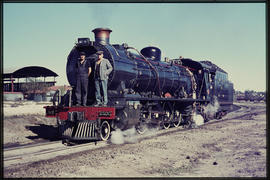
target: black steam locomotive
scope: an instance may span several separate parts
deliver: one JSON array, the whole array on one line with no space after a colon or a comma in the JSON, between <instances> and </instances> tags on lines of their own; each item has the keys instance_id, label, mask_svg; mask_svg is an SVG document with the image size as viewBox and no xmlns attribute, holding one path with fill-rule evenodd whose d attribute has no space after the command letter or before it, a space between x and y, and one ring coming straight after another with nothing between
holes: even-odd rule
<instances>
[{"instance_id":1,"label":"black steam locomotive","mask_svg":"<svg viewBox=\"0 0 270 180\"><path fill-rule=\"evenodd\" d=\"M125 129L135 126L139 133L143 133L148 126L155 127L162 127L167 129L171 126L178 127L179 125L192 126L192 117L195 112L201 114L206 121L212 118L219 118L227 112L232 107L233 99L233 84L228 81L228 76L226 72L214 64L209 61L200 61L200 62L185 58L171 59L165 58L165 61L161 61L161 50L156 47L145 47L140 51L125 44L110 44L109 37L112 30L105 28L97 28L92 31L95 35L95 41L92 41L88 38L78 38L78 41L68 56L66 70L68 80L73 89L69 91L63 96L55 94L56 100L53 106L46 106L46 117L56 117L59 127L59 131L63 139L82 140L99 139L106 140L109 138L111 130L118 128ZM107 107L94 107L95 99L95 88L92 72L89 78L89 82L87 103L87 107L78 107L74 106L75 102L74 92L76 83L76 65L81 51L85 52L88 61L93 62L98 58L95 53L100 50L104 51L104 57L109 60L113 67L113 70L109 77L108 86L108 91L109 103ZM218 102L220 106L213 116L206 113L206 107L214 102Z\"/></svg>"}]
</instances>

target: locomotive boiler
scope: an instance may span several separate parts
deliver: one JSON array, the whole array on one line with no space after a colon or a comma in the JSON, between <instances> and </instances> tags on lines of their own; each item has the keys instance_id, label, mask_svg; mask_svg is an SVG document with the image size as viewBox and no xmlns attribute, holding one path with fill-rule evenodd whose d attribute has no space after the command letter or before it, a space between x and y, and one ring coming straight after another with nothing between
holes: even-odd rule
<instances>
[{"instance_id":1,"label":"locomotive boiler","mask_svg":"<svg viewBox=\"0 0 270 180\"><path fill-rule=\"evenodd\" d=\"M173 66L161 61L161 50L156 47L146 47L136 53L129 51L132 49L136 52L136 49L130 47L126 44L118 45L120 44L112 45L109 42L111 29L98 28L93 30L95 34L95 41L92 41L88 38L80 38L75 46L70 53L68 57L67 68L66 66L68 81L72 86L76 86L76 70L75 65L78 60L79 54L82 50L86 53L86 57L92 62L94 62L96 57L95 54L98 50L102 50L104 53L104 57L109 60L113 67L113 70L109 77L108 87L110 98L113 94L119 96L124 96L128 94L134 94L138 93L141 97L161 97L168 93L174 97L180 97L183 90L189 95L193 93L192 86L191 76L183 66ZM93 74L89 80L89 90L88 103L90 106L94 99L94 95Z\"/></svg>"},{"instance_id":2,"label":"locomotive boiler","mask_svg":"<svg viewBox=\"0 0 270 180\"><path fill-rule=\"evenodd\" d=\"M92 31L95 35L95 40L92 41L88 38L78 38L78 41L68 55L66 69L67 78L70 84L73 88L62 97L56 93L55 97L54 106L46 106L46 117L56 117L58 122L59 132L63 139L68 140L97 139L108 140L111 130L119 128L126 129L135 126L139 133L144 133L146 129L150 127L167 129L171 126L177 127L180 125L190 126L192 119L192 114L196 111L202 114L207 119L204 112L204 108L216 97L221 100L226 104L232 104L231 93L232 86L228 86L229 82L225 81L221 85L216 77L226 75L226 72L222 70L212 63L194 61L190 59L181 58L161 61L161 49L152 46L146 47L139 51L136 48L130 47L125 43L121 44L110 44L110 34L112 30L105 28L97 28ZM96 52L100 50L104 52L104 57L109 60L113 67L113 72L109 75L108 86L108 107L94 107L95 99L95 89L93 73L94 65L97 58ZM86 52L86 59L92 63L92 71L89 78L87 103L87 107L78 107L74 106L75 102L76 66L81 51ZM214 89L223 86L222 94ZM224 111L222 108L219 112Z\"/></svg>"}]
</instances>

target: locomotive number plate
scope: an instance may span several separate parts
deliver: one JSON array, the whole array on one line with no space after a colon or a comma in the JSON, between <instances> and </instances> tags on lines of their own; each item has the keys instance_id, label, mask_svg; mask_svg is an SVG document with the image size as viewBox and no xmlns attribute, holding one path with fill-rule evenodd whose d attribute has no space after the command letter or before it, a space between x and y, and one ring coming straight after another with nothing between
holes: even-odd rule
<instances>
[{"instance_id":1,"label":"locomotive number plate","mask_svg":"<svg viewBox=\"0 0 270 180\"><path fill-rule=\"evenodd\" d=\"M102 111L98 113L98 117L110 117L112 113L111 111Z\"/></svg>"}]
</instances>

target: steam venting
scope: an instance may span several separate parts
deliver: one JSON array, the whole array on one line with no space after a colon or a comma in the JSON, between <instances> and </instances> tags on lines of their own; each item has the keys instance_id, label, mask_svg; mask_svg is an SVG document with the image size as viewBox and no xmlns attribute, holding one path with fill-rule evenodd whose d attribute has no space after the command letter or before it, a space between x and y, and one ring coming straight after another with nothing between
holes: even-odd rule
<instances>
[{"instance_id":1,"label":"steam venting","mask_svg":"<svg viewBox=\"0 0 270 180\"><path fill-rule=\"evenodd\" d=\"M133 127L127 130L123 131L119 129L117 129L111 133L111 142L114 144L119 144L130 143L134 143L138 142L138 137L136 132L135 127Z\"/></svg>"},{"instance_id":2,"label":"steam venting","mask_svg":"<svg viewBox=\"0 0 270 180\"><path fill-rule=\"evenodd\" d=\"M204 124L204 120L202 116L201 115L196 113L195 111L193 115L193 120L195 124L195 125L200 126Z\"/></svg>"},{"instance_id":3,"label":"steam venting","mask_svg":"<svg viewBox=\"0 0 270 180\"><path fill-rule=\"evenodd\" d=\"M97 28L91 31L95 34L95 42L100 44L105 45L110 43L109 41L110 37L110 33L113 31L108 28Z\"/></svg>"},{"instance_id":4,"label":"steam venting","mask_svg":"<svg viewBox=\"0 0 270 180\"><path fill-rule=\"evenodd\" d=\"M214 98L213 102L208 104L205 108L204 111L206 114L207 115L213 117L214 117L215 113L217 113L220 107L219 103L216 96L214 96Z\"/></svg>"},{"instance_id":5,"label":"steam venting","mask_svg":"<svg viewBox=\"0 0 270 180\"><path fill-rule=\"evenodd\" d=\"M130 143L128 144L135 143L139 142L139 138L143 136L144 137L151 137L155 136L158 132L158 129L154 128L146 128L145 133L142 135L138 134L134 126L129 129L125 130L116 129L116 130L111 132L111 138L110 140L112 144L123 144Z\"/></svg>"}]
</instances>

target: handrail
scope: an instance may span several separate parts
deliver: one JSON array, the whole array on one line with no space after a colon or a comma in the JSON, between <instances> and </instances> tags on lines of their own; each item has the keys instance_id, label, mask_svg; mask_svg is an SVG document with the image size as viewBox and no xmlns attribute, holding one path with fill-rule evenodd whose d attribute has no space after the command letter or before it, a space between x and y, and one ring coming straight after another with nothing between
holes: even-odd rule
<instances>
[{"instance_id":1,"label":"handrail","mask_svg":"<svg viewBox=\"0 0 270 180\"><path fill-rule=\"evenodd\" d=\"M156 74L157 79L158 83L158 88L160 96L162 96L160 86L159 76L157 71L155 67L145 58L146 57L142 55L136 48L130 47L125 47L128 49L132 49L136 51L145 61L146 62L147 62L152 69L153 69Z\"/></svg>"},{"instance_id":2,"label":"handrail","mask_svg":"<svg viewBox=\"0 0 270 180\"><path fill-rule=\"evenodd\" d=\"M52 98L53 102L53 105L56 106L56 105L58 106L61 102L61 90L59 89L57 89L53 96L53 100ZM57 99L57 104L56 103L56 97Z\"/></svg>"}]
</instances>

